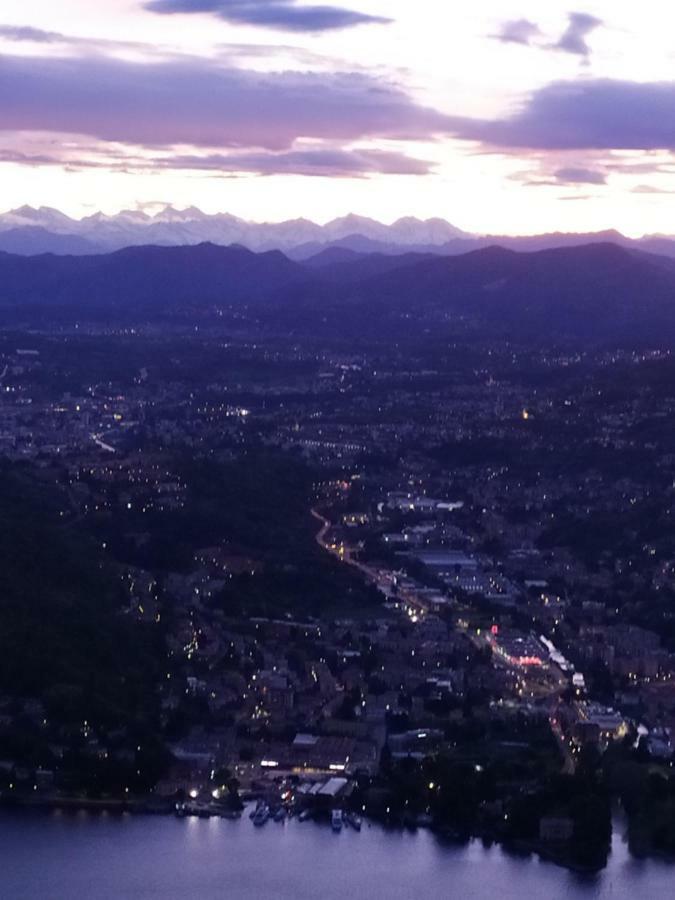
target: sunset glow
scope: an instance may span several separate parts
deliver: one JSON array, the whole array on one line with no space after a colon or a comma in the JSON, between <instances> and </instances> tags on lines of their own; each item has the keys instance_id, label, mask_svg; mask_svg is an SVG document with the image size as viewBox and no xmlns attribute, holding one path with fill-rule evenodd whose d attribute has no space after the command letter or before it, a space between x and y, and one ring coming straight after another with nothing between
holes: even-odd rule
<instances>
[{"instance_id":1,"label":"sunset glow","mask_svg":"<svg viewBox=\"0 0 675 900\"><path fill-rule=\"evenodd\" d=\"M0 21L0 164L3 210L25 204L53 206L75 216L164 203L273 221L303 216L322 222L351 211L390 222L402 215L439 216L473 232L513 233L617 228L630 235L671 231L670 205L675 169L674 87L671 29L675 16L655 0L645 0L638 13L627 1L590 0L578 9L556 0L544 4L527 0L505 7L499 0L479 0L469 5L423 0L337 0L329 6L299 0L7 0Z\"/></svg>"}]
</instances>

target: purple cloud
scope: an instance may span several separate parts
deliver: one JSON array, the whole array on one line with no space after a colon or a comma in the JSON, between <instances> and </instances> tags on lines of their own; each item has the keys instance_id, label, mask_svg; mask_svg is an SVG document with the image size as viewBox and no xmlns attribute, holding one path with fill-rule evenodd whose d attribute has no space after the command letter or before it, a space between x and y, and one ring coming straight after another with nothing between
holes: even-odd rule
<instances>
[{"instance_id":1,"label":"purple cloud","mask_svg":"<svg viewBox=\"0 0 675 900\"><path fill-rule=\"evenodd\" d=\"M102 57L64 58L5 56L0 63L0 131L37 131L88 135L101 140L154 146L189 145L213 148L261 148L273 151L289 150L298 138L347 141L369 138L424 140L449 130L449 119L436 111L417 104L400 89L363 74L281 72L269 75L226 68L198 59L170 60L149 65Z\"/></svg>"},{"instance_id":2,"label":"purple cloud","mask_svg":"<svg viewBox=\"0 0 675 900\"><path fill-rule=\"evenodd\" d=\"M557 43L553 45L555 49L585 57L589 57L590 51L586 39L591 33L603 24L602 20L585 13L574 12L569 15L567 28Z\"/></svg>"},{"instance_id":3,"label":"purple cloud","mask_svg":"<svg viewBox=\"0 0 675 900\"><path fill-rule=\"evenodd\" d=\"M551 49L581 56L587 58L591 53L586 39L595 30L603 24L602 20L585 13L573 12L568 15L568 24L562 36L555 43L547 43L542 40L544 34L538 24L527 19L522 18L505 22L498 33L492 36L500 42L518 44L524 46L535 46L541 49Z\"/></svg>"},{"instance_id":4,"label":"purple cloud","mask_svg":"<svg viewBox=\"0 0 675 900\"><path fill-rule=\"evenodd\" d=\"M582 184L587 184L604 185L606 182L606 176L602 172L581 167L566 167L558 170L553 174L558 183L575 185Z\"/></svg>"},{"instance_id":5,"label":"purple cloud","mask_svg":"<svg viewBox=\"0 0 675 900\"><path fill-rule=\"evenodd\" d=\"M655 195L671 195L675 194L675 190L673 190L662 188L652 185L645 184L641 184L631 188L631 193Z\"/></svg>"},{"instance_id":6,"label":"purple cloud","mask_svg":"<svg viewBox=\"0 0 675 900\"><path fill-rule=\"evenodd\" d=\"M605 79L553 83L533 93L519 111L505 119L485 120L454 117L450 131L460 138L479 141L487 145L513 149L524 148L536 150L626 149L643 150L675 150L675 82L641 83Z\"/></svg>"},{"instance_id":7,"label":"purple cloud","mask_svg":"<svg viewBox=\"0 0 675 900\"><path fill-rule=\"evenodd\" d=\"M390 19L364 14L340 7L327 5L299 6L295 0L151 0L145 4L147 9L160 14L193 13L211 13L230 23L260 26L287 31L314 32L347 28L363 24L388 23Z\"/></svg>"},{"instance_id":8,"label":"purple cloud","mask_svg":"<svg viewBox=\"0 0 675 900\"><path fill-rule=\"evenodd\" d=\"M160 168L219 171L224 172L250 172L261 175L292 174L312 176L348 177L360 177L372 174L407 175L424 175L429 173L432 164L427 161L413 158L401 153L375 150L312 149L308 150L293 150L283 153L248 153L216 154L204 156L194 155L184 155L152 160L151 168Z\"/></svg>"},{"instance_id":9,"label":"purple cloud","mask_svg":"<svg viewBox=\"0 0 675 900\"><path fill-rule=\"evenodd\" d=\"M430 173L431 163L396 152L368 150L314 149L310 150L294 150L283 153L270 153L216 154L208 156L186 155L153 161L152 168L161 167L176 169L212 170L226 172L250 172L261 175L286 174L339 177L359 177L374 174L405 175L424 175Z\"/></svg>"},{"instance_id":10,"label":"purple cloud","mask_svg":"<svg viewBox=\"0 0 675 900\"><path fill-rule=\"evenodd\" d=\"M47 31L28 26L16 26L0 25L0 37L10 41L19 42L52 43L60 42L66 39L59 33Z\"/></svg>"},{"instance_id":11,"label":"purple cloud","mask_svg":"<svg viewBox=\"0 0 675 900\"><path fill-rule=\"evenodd\" d=\"M27 43L51 45L57 45L82 52L105 52L125 50L134 50L149 53L163 50L157 45L129 40L125 41L110 39L73 36L58 32L48 31L30 26L22 26L0 25L0 39L16 43ZM177 55L172 51L166 51L166 55Z\"/></svg>"},{"instance_id":12,"label":"purple cloud","mask_svg":"<svg viewBox=\"0 0 675 900\"><path fill-rule=\"evenodd\" d=\"M147 157L133 154L107 153L104 148L96 148L95 155L86 160L74 160L71 155L57 152L28 154L10 149L0 148L0 163L7 162L30 166L65 166L72 170L88 168L103 168L111 170L132 171L185 170L227 174L248 173L266 176L278 174L330 177L365 177L375 174L398 175L427 175L432 167L432 163L397 152L368 149L355 149L349 150L330 148L296 149L280 153L250 152L242 153L182 154Z\"/></svg>"},{"instance_id":13,"label":"purple cloud","mask_svg":"<svg viewBox=\"0 0 675 900\"><path fill-rule=\"evenodd\" d=\"M62 164L62 161L51 155L42 153L29 154L16 150L5 148L0 148L0 162L5 163L11 163L29 166L40 166L47 165Z\"/></svg>"},{"instance_id":14,"label":"purple cloud","mask_svg":"<svg viewBox=\"0 0 675 900\"><path fill-rule=\"evenodd\" d=\"M497 40L503 43L511 43L526 46L530 46L532 42L542 34L541 30L537 24L527 19L518 19L503 23L498 33L492 36Z\"/></svg>"}]
</instances>

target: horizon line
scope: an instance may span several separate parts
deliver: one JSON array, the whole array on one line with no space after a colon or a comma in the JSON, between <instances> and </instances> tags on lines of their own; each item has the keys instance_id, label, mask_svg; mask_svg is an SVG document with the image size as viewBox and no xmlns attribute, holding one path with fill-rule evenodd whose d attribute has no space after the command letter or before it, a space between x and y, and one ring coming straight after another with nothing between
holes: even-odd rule
<instances>
[{"instance_id":1,"label":"horizon line","mask_svg":"<svg viewBox=\"0 0 675 900\"><path fill-rule=\"evenodd\" d=\"M162 213L169 211L180 213L194 210L204 217L212 218L228 216L250 226L274 226L296 221L309 223L321 228L348 218L362 219L389 228L405 220L411 220L424 224L432 222L441 222L461 232L469 239L502 238L532 238L547 235L573 236L578 235L601 235L611 232L627 240L661 237L670 238L674 236L663 232L645 231L627 233L611 225L592 231L549 230L525 232L469 231L440 215L424 218L410 214L401 215L389 221L380 219L367 214L351 212L321 221L304 216L269 220L248 219L225 210L214 212L208 212L193 204L183 207L163 201L139 203L136 208L128 207L121 207L115 212L109 213L99 209L80 216L68 213L57 207L43 205L37 206L25 204L0 210L0 218L12 214L16 214L25 209L34 212L46 211L55 212L74 222L80 223L95 216L102 216L111 220L126 213L145 215L149 221L157 220ZM155 211L149 212L152 207Z\"/></svg>"}]
</instances>

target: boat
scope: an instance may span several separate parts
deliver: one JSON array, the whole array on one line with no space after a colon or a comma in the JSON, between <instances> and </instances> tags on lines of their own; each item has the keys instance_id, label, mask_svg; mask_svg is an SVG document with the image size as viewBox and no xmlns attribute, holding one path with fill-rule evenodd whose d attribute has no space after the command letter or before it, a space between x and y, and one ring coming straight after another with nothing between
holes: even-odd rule
<instances>
[{"instance_id":1,"label":"boat","mask_svg":"<svg viewBox=\"0 0 675 900\"><path fill-rule=\"evenodd\" d=\"M263 826L267 821L270 817L270 811L268 806L263 803L256 811L253 818L253 822L254 826L259 827Z\"/></svg>"},{"instance_id":2,"label":"boat","mask_svg":"<svg viewBox=\"0 0 675 900\"><path fill-rule=\"evenodd\" d=\"M337 809L332 811L331 820L331 826L333 831L337 832L341 831L343 824L343 814L341 809Z\"/></svg>"},{"instance_id":3,"label":"boat","mask_svg":"<svg viewBox=\"0 0 675 900\"><path fill-rule=\"evenodd\" d=\"M356 813L352 812L348 812L344 815L344 819L347 824L356 831L359 832L361 831L362 823L361 819Z\"/></svg>"}]
</instances>

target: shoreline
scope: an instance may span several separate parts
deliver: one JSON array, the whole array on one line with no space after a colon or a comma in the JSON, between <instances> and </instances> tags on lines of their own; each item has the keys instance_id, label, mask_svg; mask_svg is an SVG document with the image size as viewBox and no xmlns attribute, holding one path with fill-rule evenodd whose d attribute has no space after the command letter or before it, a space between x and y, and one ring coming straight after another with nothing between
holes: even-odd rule
<instances>
[{"instance_id":1,"label":"shoreline","mask_svg":"<svg viewBox=\"0 0 675 900\"><path fill-rule=\"evenodd\" d=\"M151 802L146 799L103 799L72 797L12 797L0 796L0 812L27 811L45 812L56 811L75 813L82 812L155 817L160 816L175 818L220 818L236 822L249 810L251 797L244 800L245 807L239 812L223 807L195 804L181 815L177 815L174 801ZM480 841L485 846L495 844L507 855L527 857L535 856L542 862L549 863L578 875L589 877L599 875L608 868L611 851L603 865L582 864L572 859L567 848L548 846L537 840L518 840L500 839L490 832L461 835L451 829L430 825L418 825L412 832L418 828L429 831L440 841L455 845L466 845L474 841ZM658 852L638 854L631 853L631 857L638 861L658 861L675 866L675 855L671 856ZM369 826L374 825L386 831L407 832L412 830L403 825L372 818L364 821Z\"/></svg>"}]
</instances>

